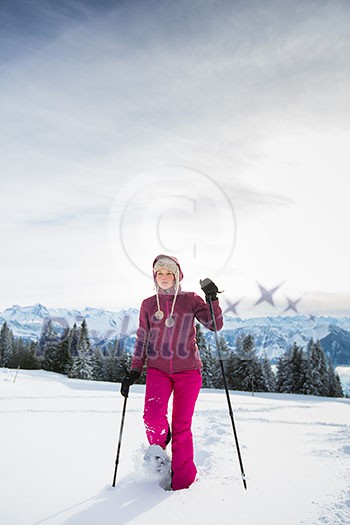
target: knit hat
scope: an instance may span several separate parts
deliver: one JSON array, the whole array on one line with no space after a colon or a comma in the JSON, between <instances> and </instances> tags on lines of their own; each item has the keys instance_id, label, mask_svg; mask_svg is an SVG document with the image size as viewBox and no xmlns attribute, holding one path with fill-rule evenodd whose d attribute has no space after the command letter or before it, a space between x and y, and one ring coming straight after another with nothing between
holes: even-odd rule
<instances>
[{"instance_id":1,"label":"knit hat","mask_svg":"<svg viewBox=\"0 0 350 525\"><path fill-rule=\"evenodd\" d=\"M173 314L176 300L180 287L180 281L184 277L178 262L175 258L164 255L160 255L155 258L153 265L153 270L154 280L156 284L156 289L157 311L155 314L156 318L159 320L163 319L165 313L160 310L159 293L159 287L156 280L156 274L159 269L164 268L173 273L175 278L174 295L170 315L165 321L165 325L170 328L174 325Z\"/></svg>"},{"instance_id":2,"label":"knit hat","mask_svg":"<svg viewBox=\"0 0 350 525\"><path fill-rule=\"evenodd\" d=\"M167 256L160 256L160 258L157 258L153 268L154 274L154 275L162 268L164 268L169 271L173 273L175 278L175 288L178 286L179 282L179 268L177 264L174 260Z\"/></svg>"}]
</instances>

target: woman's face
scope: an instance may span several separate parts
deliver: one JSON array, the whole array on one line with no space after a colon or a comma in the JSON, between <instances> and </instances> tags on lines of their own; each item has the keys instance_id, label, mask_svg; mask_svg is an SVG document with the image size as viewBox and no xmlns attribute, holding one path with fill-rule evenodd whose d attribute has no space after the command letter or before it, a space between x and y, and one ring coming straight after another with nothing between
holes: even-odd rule
<instances>
[{"instance_id":1,"label":"woman's face","mask_svg":"<svg viewBox=\"0 0 350 525\"><path fill-rule=\"evenodd\" d=\"M175 281L175 277L173 273L165 268L161 268L157 271L156 276L156 280L159 287L165 290L170 288L174 285Z\"/></svg>"}]
</instances>

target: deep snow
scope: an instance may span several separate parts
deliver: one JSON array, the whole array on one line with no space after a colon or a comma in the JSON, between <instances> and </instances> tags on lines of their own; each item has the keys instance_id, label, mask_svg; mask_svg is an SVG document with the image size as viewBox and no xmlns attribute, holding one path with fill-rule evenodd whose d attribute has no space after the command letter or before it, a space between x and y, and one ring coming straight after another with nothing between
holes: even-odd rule
<instances>
[{"instance_id":1,"label":"deep snow","mask_svg":"<svg viewBox=\"0 0 350 525\"><path fill-rule=\"evenodd\" d=\"M0 501L1 524L5 525L64 524L70 525L123 524L202 524L277 525L350 524L350 432L349 401L295 395L230 393L248 485L247 492L243 488L225 396L222 391L202 390L197 405L193 426L199 480L189 489L177 492L165 492L153 481L138 481L137 463L146 444L142 422L143 386L135 384L129 398L116 489L111 487L123 399L120 394L118 384L72 380L60 375L41 371L20 371L14 383L15 371L0 369L0 405L1 421L0 444L1 464Z\"/></svg>"}]
</instances>

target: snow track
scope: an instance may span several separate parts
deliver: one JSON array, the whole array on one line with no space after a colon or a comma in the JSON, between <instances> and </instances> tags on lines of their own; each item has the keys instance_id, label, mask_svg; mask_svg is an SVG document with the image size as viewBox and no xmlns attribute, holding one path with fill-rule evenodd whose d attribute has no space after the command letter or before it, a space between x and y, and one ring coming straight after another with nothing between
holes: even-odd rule
<instances>
[{"instance_id":1,"label":"snow track","mask_svg":"<svg viewBox=\"0 0 350 525\"><path fill-rule=\"evenodd\" d=\"M19 373L16 383L11 382L8 373L0 369L0 413L1 421L0 446L2 475L0 482L1 518L3 525L86 525L99 523L150 525L155 523L203 525L240 523L246 525L348 525L350 521L350 446L349 401L293 395L230 393L248 486L247 492L243 487L225 395L222 391L201 390L193 423L198 480L188 491L165 492L154 481L141 478L135 464L146 444L142 421L144 386L134 386L129 399L116 489L111 489L111 482L122 407L119 385L66 379L60 375L36 371Z\"/></svg>"}]
</instances>

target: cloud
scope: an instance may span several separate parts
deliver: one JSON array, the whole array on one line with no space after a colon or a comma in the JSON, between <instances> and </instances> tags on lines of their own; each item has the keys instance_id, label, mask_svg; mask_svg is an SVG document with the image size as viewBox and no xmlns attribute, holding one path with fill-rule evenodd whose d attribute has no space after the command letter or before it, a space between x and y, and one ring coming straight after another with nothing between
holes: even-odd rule
<instances>
[{"instance_id":1,"label":"cloud","mask_svg":"<svg viewBox=\"0 0 350 525\"><path fill-rule=\"evenodd\" d=\"M258 188L251 187L240 182L234 183L228 183L226 182L224 186L226 194L233 204L235 209L243 210L255 208L263 206L272 209L283 207L291 207L295 201L288 196L276 193L270 193L266 191L263 191Z\"/></svg>"},{"instance_id":2,"label":"cloud","mask_svg":"<svg viewBox=\"0 0 350 525\"><path fill-rule=\"evenodd\" d=\"M47 260L42 253L42 245L48 242L52 260L57 250L58 266L67 264L67 272L79 265L83 242L109 257L105 239L110 208L118 192L137 175L147 169L178 165L200 170L218 183L240 216L240 230L247 240L242 252L252 254L246 245L254 239L256 230L275 232L277 238L293 234L293 213L300 213L300 236L311 228L306 216L307 207L300 208L301 195L313 195L319 179L327 177L320 149L315 140L309 157L319 160L303 171L302 137L326 130L345 129L350 107L348 96L349 80L348 32L350 11L345 1L280 2L180 1L70 2L2 2L1 79L1 150L0 163L3 203L1 208L2 238L13 257L20 257L21 245L37 273ZM62 243L75 248L65 260L52 235ZM337 156L347 165L346 155L334 153L327 164L327 170ZM329 193L323 185L317 197L322 204ZM331 132L328 148L340 146ZM282 155L277 154L284 143L294 148L294 157L285 146ZM267 209L276 215L263 223ZM28 265L26 278L35 272ZM95 249L91 259L99 264ZM241 265L247 264L241 254ZM85 282L83 269L80 279Z\"/></svg>"}]
</instances>

